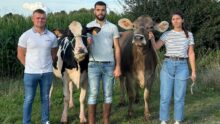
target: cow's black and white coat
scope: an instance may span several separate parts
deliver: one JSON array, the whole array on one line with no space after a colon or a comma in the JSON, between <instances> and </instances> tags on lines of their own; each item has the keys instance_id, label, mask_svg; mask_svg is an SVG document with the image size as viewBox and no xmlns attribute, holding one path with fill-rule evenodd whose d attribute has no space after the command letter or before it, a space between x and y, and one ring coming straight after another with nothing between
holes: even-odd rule
<instances>
[{"instance_id":1,"label":"cow's black and white coat","mask_svg":"<svg viewBox=\"0 0 220 124\"><path fill-rule=\"evenodd\" d=\"M68 115L67 110L69 105L70 108L74 106L72 98L72 90L73 84L78 88L76 89L80 89L80 96L79 100L80 104L80 111L79 115L80 121L81 123L85 123L87 120L85 114L84 103L86 96L86 92L88 83L87 79L88 57L88 52L86 46L86 33L98 32L101 28L95 27L88 29L87 28L83 29L80 23L76 21L73 21L69 26L69 30L61 36L59 40L58 39L59 44L59 48L57 54L57 61L54 62L54 69L53 71L56 77L61 78L63 82L64 103L64 107L61 119L61 123L67 123L68 118L67 120Z\"/></svg>"}]
</instances>

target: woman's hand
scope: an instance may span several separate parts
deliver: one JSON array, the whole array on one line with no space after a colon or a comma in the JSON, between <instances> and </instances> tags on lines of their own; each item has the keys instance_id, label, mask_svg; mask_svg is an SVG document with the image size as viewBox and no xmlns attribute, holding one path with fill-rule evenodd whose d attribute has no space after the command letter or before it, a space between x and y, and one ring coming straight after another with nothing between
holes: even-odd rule
<instances>
[{"instance_id":1,"label":"woman's hand","mask_svg":"<svg viewBox=\"0 0 220 124\"><path fill-rule=\"evenodd\" d=\"M192 81L195 82L196 78L196 73L194 72L192 72L191 77Z\"/></svg>"},{"instance_id":2,"label":"woman's hand","mask_svg":"<svg viewBox=\"0 0 220 124\"><path fill-rule=\"evenodd\" d=\"M154 34L151 32L149 32L148 35L149 40L155 40Z\"/></svg>"}]
</instances>

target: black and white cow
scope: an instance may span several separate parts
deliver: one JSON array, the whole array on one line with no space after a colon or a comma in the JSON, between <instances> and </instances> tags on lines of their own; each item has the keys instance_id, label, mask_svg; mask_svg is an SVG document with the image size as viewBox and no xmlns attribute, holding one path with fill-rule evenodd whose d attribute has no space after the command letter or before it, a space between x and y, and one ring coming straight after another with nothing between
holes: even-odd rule
<instances>
[{"instance_id":1,"label":"black and white cow","mask_svg":"<svg viewBox=\"0 0 220 124\"><path fill-rule=\"evenodd\" d=\"M94 35L101 30L97 27L87 28L83 28L79 22L75 21L73 21L69 26L69 30L68 30L60 36L59 43L59 48L57 54L57 61L53 63L54 68L53 73L54 71L55 76L62 79L63 83L64 103L64 107L61 119L61 123L67 123L68 111L67 112L68 106L72 107L74 106L72 98L72 90L73 84L78 88L76 89L80 89L80 96L79 100L80 104L80 114L79 112L80 123L85 123L87 120L85 114L84 103L86 96L86 92L88 83L87 79L88 57L88 52L86 46L86 33L89 33ZM55 34L57 33L54 30Z\"/></svg>"}]
</instances>

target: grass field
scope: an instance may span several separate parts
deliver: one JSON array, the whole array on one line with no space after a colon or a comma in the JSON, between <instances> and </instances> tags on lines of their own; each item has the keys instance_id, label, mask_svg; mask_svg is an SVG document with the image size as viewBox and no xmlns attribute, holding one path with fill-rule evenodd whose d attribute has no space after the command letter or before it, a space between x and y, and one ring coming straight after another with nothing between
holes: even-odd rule
<instances>
[{"instance_id":1,"label":"grass field","mask_svg":"<svg viewBox=\"0 0 220 124\"><path fill-rule=\"evenodd\" d=\"M220 124L220 83L220 77L219 79L220 71L218 70L208 70L209 72L205 71L199 73L195 88L194 89L195 94L193 95L190 94L190 87L188 87L186 99L185 110L185 124ZM16 80L8 79L9 80L0 81L0 120L1 124L22 124L22 116L23 94L23 84L21 79ZM150 102L150 106L152 117L150 121L145 122L143 116L143 100L140 101L140 103L134 105L134 115L131 119L127 117L127 106L123 107L118 107L119 97L119 83L116 83L114 90L114 103L112 109L112 114L111 118L112 124L158 124L159 122L158 118L159 100L159 83L158 78L154 83ZM59 124L62 112L63 104L62 98L63 98L62 88L62 84L58 79L54 79L54 83L55 85L52 100L51 112L50 116L52 124ZM79 108L78 96L79 96L78 89L74 93L75 104L75 108L69 110L69 120L70 124L78 124L79 122L78 116ZM39 93L38 91L33 105L32 118L32 124L40 124L40 102ZM102 122L102 103L101 95L97 110L97 116L98 124ZM205 76L206 73L210 73L214 76L216 80L210 80L211 82L207 81ZM172 117L173 111L173 107L171 107L171 119L170 123L173 123ZM141 95L144 92L140 91ZM191 81L188 82L191 84ZM140 96L143 97L143 95Z\"/></svg>"},{"instance_id":2,"label":"grass field","mask_svg":"<svg viewBox=\"0 0 220 124\"><path fill-rule=\"evenodd\" d=\"M214 51L207 54L203 54L203 57L197 59L197 76L196 85L194 88L194 95L190 95L190 86L192 82L189 80L188 84L185 107L185 119L184 124L220 124L220 51ZM111 115L111 120L112 124L159 124L159 89L160 85L159 80L159 69L157 69L157 74L156 79L152 88L152 92L150 102L150 108L152 116L151 121L144 121L144 104L142 99L138 104L134 105L134 114L132 118L127 118L127 106L123 107L118 106L120 94L119 89L119 82L117 81L114 87L114 91L113 104ZM14 79L0 77L0 124L22 124L23 95L23 83L22 78ZM54 77L54 89L52 97L51 112L50 114L51 124L59 124L62 112L63 106L63 99L62 84L60 80ZM79 89L74 91L75 108L69 110L69 124L79 124L79 104L78 100L79 94ZM39 89L33 105L32 118L32 124L40 124L40 104ZM102 124L102 96L100 96L99 102L97 110L97 124ZM171 107L171 117L170 124L174 123L173 122L173 101ZM140 89L141 99L143 98L143 91ZM87 106L86 109L87 112Z\"/></svg>"}]
</instances>

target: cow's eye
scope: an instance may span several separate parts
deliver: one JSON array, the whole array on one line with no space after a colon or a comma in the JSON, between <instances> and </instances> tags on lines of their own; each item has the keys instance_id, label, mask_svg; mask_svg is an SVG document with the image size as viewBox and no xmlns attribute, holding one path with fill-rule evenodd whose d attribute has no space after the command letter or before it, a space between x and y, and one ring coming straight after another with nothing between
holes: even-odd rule
<instances>
[{"instance_id":1,"label":"cow's eye","mask_svg":"<svg viewBox=\"0 0 220 124\"><path fill-rule=\"evenodd\" d=\"M153 26L149 27L146 27L147 30L149 30L153 29Z\"/></svg>"},{"instance_id":2,"label":"cow's eye","mask_svg":"<svg viewBox=\"0 0 220 124\"><path fill-rule=\"evenodd\" d=\"M133 29L136 29L136 27L137 26L133 25Z\"/></svg>"}]
</instances>

